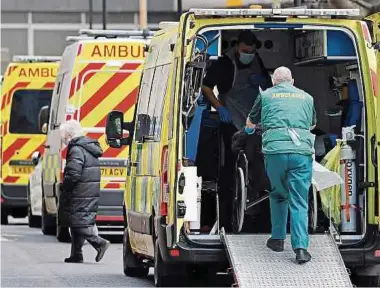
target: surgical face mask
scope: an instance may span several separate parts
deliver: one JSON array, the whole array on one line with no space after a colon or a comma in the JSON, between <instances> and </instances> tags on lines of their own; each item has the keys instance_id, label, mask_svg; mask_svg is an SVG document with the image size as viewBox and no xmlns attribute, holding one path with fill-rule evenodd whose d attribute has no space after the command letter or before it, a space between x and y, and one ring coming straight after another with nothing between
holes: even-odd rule
<instances>
[{"instance_id":1,"label":"surgical face mask","mask_svg":"<svg viewBox=\"0 0 380 288\"><path fill-rule=\"evenodd\" d=\"M251 63L253 60L255 56L255 54L250 54L239 52L239 60L242 64L246 65Z\"/></svg>"}]
</instances>

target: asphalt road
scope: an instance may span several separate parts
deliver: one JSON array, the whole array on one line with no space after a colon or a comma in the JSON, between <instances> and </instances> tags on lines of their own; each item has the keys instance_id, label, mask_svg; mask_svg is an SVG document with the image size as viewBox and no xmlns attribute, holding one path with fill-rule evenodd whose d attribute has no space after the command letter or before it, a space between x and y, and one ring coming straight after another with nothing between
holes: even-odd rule
<instances>
[{"instance_id":1,"label":"asphalt road","mask_svg":"<svg viewBox=\"0 0 380 288\"><path fill-rule=\"evenodd\" d=\"M14 219L9 217L10 225L1 225L1 236L0 241L1 249L0 253L1 261L1 287L153 287L153 270L151 269L149 276L145 278L131 278L124 275L122 269L122 245L121 238L112 238L113 242L101 262L97 263L95 261L96 252L89 244L85 244L83 251L85 260L83 264L78 264L64 263L63 259L69 256L70 248L70 243L60 243L52 236L44 236L40 229L33 228L29 228L27 224L27 219ZM188 283L189 286L214 286L218 287L223 286L231 286L230 278L223 276L217 277L211 282L204 281L195 276L193 283Z\"/></svg>"},{"instance_id":2,"label":"asphalt road","mask_svg":"<svg viewBox=\"0 0 380 288\"><path fill-rule=\"evenodd\" d=\"M63 259L69 256L70 244L57 242L54 236L43 236L40 229L30 228L27 225L26 219L18 220L10 219L10 225L1 226L1 287L123 287L150 287L154 286L152 273L146 279L137 279L124 276L122 269L122 243L112 243L106 254L101 262L96 263L94 259L96 254L95 250L87 243L84 247L85 264L73 264L63 263Z\"/></svg>"}]
</instances>

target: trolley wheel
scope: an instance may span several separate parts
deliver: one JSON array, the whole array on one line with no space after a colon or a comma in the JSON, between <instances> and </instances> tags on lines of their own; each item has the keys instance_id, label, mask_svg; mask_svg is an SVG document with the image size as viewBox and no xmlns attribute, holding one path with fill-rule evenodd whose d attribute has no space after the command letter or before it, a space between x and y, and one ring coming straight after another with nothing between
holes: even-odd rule
<instances>
[{"instance_id":1,"label":"trolley wheel","mask_svg":"<svg viewBox=\"0 0 380 288\"><path fill-rule=\"evenodd\" d=\"M247 195L247 191L245 183L245 179L243 169L239 167L236 172L235 179L235 197L233 203L233 211L232 228L234 233L240 233L242 229L243 226L246 207Z\"/></svg>"},{"instance_id":2,"label":"trolley wheel","mask_svg":"<svg viewBox=\"0 0 380 288\"><path fill-rule=\"evenodd\" d=\"M313 187L312 186L312 191L309 195L309 216L308 214L309 220L309 227L310 233L316 233L317 228L318 224L318 197L316 189Z\"/></svg>"}]
</instances>

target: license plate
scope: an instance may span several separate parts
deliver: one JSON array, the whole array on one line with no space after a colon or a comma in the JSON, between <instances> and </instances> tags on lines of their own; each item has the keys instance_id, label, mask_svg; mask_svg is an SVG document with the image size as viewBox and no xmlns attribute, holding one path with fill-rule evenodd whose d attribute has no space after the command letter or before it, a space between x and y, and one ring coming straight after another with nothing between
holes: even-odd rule
<instances>
[{"instance_id":1,"label":"license plate","mask_svg":"<svg viewBox=\"0 0 380 288\"><path fill-rule=\"evenodd\" d=\"M101 168L101 176L104 177L122 177L126 175L126 168L119 167L117 168Z\"/></svg>"},{"instance_id":2,"label":"license plate","mask_svg":"<svg viewBox=\"0 0 380 288\"><path fill-rule=\"evenodd\" d=\"M28 175L32 173L34 168L33 166L11 166L12 174L23 175Z\"/></svg>"}]
</instances>

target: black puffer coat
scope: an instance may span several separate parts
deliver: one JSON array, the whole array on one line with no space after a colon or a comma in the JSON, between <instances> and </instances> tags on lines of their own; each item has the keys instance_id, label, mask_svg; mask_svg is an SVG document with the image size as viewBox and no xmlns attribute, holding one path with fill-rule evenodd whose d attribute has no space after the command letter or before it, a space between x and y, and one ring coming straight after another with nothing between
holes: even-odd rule
<instances>
[{"instance_id":1,"label":"black puffer coat","mask_svg":"<svg viewBox=\"0 0 380 288\"><path fill-rule=\"evenodd\" d=\"M98 202L100 195L100 182L101 174L98 159L103 153L98 141L84 136L72 139L68 145L66 160L66 165L64 171L64 176L62 185L58 210L58 222L60 226L85 227L94 225L98 207Z\"/></svg>"}]
</instances>

